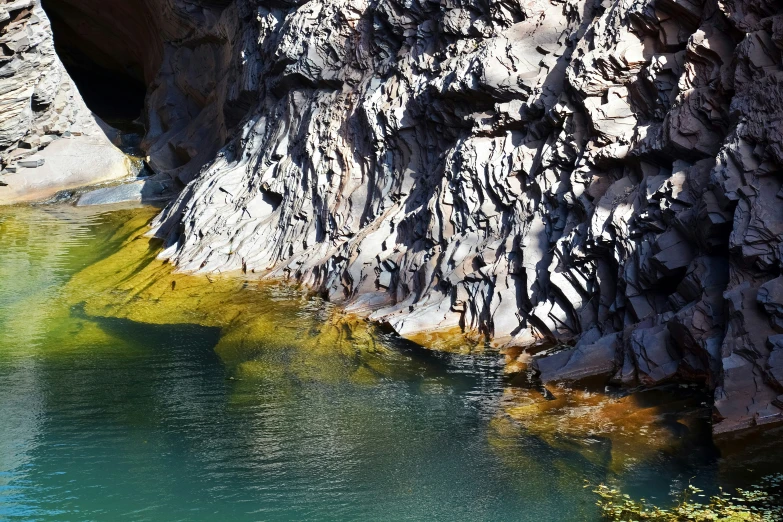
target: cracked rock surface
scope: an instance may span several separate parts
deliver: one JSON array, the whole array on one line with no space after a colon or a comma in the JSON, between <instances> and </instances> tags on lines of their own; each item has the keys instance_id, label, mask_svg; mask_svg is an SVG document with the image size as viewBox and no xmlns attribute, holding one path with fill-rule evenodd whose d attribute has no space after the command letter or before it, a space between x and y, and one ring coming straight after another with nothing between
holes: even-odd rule
<instances>
[{"instance_id":1,"label":"cracked rock surface","mask_svg":"<svg viewBox=\"0 0 783 522\"><path fill-rule=\"evenodd\" d=\"M87 107L56 53L50 23L38 0L14 0L0 5L0 169L0 205L52 197L57 191L128 176L131 167L124 154L114 147L105 134L106 124L95 118Z\"/></svg>"},{"instance_id":2,"label":"cracked rock surface","mask_svg":"<svg viewBox=\"0 0 783 522\"><path fill-rule=\"evenodd\" d=\"M715 433L731 432L783 421L783 281L780 277L783 233L783 6L779 0L324 0L267 2L251 0L144 0L159 39L138 62L151 81L147 97L145 147L158 174L185 187L155 222L155 233L166 241L163 255L184 271L241 271L298 281L406 336L433 331L461 331L506 349L510 369L532 364L545 382L592 381L631 387L692 380L715 390ZM72 5L94 5L96 0L65 0Z\"/></svg>"},{"instance_id":3,"label":"cracked rock surface","mask_svg":"<svg viewBox=\"0 0 783 522\"><path fill-rule=\"evenodd\" d=\"M783 228L783 4L774 0L522 0L365 1L343 0L331 2L233 3L229 8L241 27L231 48L236 66L229 99L256 100L233 138L157 220L157 234L167 240L165 255L183 271L240 270L298 280L408 336L427 330L461 330L510 348L509 359L527 360L544 346L575 346L532 361L545 381L596 379L628 386L652 386L672 380L700 382L715 390L715 433L730 432L783 420L780 400L783 321L783 281L780 276Z\"/></svg>"}]
</instances>

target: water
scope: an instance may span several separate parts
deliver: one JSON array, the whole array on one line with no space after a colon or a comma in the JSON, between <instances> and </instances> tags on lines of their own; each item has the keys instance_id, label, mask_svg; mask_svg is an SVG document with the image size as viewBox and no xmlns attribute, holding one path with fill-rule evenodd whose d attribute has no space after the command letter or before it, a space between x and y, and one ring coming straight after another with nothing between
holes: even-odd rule
<instances>
[{"instance_id":1,"label":"water","mask_svg":"<svg viewBox=\"0 0 783 522\"><path fill-rule=\"evenodd\" d=\"M243 282L180 276L154 260L158 245L139 235L139 225L153 215L154 209L101 210L41 205L0 210L0 519L47 520L559 520L596 520L595 496L583 484L617 480L634 491L665 499L669 490L695 476L702 485L716 486L723 472L712 447L703 441L702 410L691 406L696 396L665 412L638 400L614 418L603 402L581 397L562 414L526 391L506 386L498 354L448 355L418 349L343 316L333 307L289 289Z\"/></svg>"}]
</instances>

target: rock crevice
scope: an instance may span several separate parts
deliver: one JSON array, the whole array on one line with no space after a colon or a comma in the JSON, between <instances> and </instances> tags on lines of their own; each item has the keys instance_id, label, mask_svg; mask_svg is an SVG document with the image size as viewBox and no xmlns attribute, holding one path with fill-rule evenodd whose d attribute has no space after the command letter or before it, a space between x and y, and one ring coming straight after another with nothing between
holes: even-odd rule
<instances>
[{"instance_id":1,"label":"rock crevice","mask_svg":"<svg viewBox=\"0 0 783 522\"><path fill-rule=\"evenodd\" d=\"M779 278L783 251L783 6L776 0L444 0L440 2L384 0L286 1L271 4L249 0L220 1L145 0L162 43L151 55L161 64L141 67L148 81L145 146L158 176L185 188L153 224L166 243L163 255L183 271L242 271L296 280L408 337L431 331L461 331L507 349L510 369L533 364L545 381L595 380L632 387L687 380L715 389L715 432L724 433L783 421L779 335L783 333L783 284ZM557 345L565 348L551 356L541 350ZM68 4L94 5L93 0L67 0Z\"/></svg>"},{"instance_id":2,"label":"rock crevice","mask_svg":"<svg viewBox=\"0 0 783 522\"><path fill-rule=\"evenodd\" d=\"M395 3L358 1L328 3L312 2L256 9L252 48L243 50L253 68L257 98L236 136L157 221L157 233L168 240L166 255L184 271L242 270L298 280L410 337L422 331L457 328L492 340L520 360L555 342L576 347L535 362L545 381L600 377L630 387L688 379L716 388L716 432L730 431L783 420L771 339L777 332L780 255L781 132L783 128L781 6L775 2L663 0Z\"/></svg>"}]
</instances>

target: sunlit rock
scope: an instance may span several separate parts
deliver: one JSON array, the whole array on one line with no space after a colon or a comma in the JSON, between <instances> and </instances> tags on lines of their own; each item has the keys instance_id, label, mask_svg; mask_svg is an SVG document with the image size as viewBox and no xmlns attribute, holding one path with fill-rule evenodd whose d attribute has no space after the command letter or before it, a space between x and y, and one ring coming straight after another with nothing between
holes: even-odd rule
<instances>
[{"instance_id":1,"label":"sunlit rock","mask_svg":"<svg viewBox=\"0 0 783 522\"><path fill-rule=\"evenodd\" d=\"M123 35L92 61L116 73L119 63L147 87L144 148L159 180L181 193L154 222L154 234L164 242L161 256L179 270L215 278L230 272L302 283L326 299L384 324L408 339L458 331L470 339L510 351L510 370L530 371L533 356L557 357L544 365L546 379L596 379L631 387L693 381L714 392L716 434L783 422L770 372L768 337L778 333L777 302L782 248L783 94L781 4L777 0L688 2L654 0L486 2L451 4L351 0L263 5L251 0L215 1L153 0L112 2L110 10L95 0L62 0L50 11L60 25L87 28L64 41L94 56L108 33ZM23 67L8 76L10 117L0 128L15 151L39 147L36 136L25 137L38 107L52 102L53 86L69 84L50 49L33 72ZM574 347L567 362L542 347ZM14 13L39 8L35 2L12 2ZM149 299L163 299L165 284L149 288ZM137 310L126 313L149 320L154 312ZM64 102L66 117L81 105ZM9 52L24 41L11 38Z\"/></svg>"},{"instance_id":2,"label":"sunlit rock","mask_svg":"<svg viewBox=\"0 0 783 522\"><path fill-rule=\"evenodd\" d=\"M104 131L106 125L88 109L56 53L49 20L38 1L15 0L0 7L0 45L4 50L0 58L0 183L0 205L48 199L59 191L131 176L131 164L124 154L112 144Z\"/></svg>"}]
</instances>

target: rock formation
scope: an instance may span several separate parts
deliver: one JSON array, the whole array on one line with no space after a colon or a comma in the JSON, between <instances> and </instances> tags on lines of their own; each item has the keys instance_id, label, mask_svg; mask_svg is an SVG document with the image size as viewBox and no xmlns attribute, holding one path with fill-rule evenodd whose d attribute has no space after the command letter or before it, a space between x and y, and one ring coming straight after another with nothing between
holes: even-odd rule
<instances>
[{"instance_id":1,"label":"rock formation","mask_svg":"<svg viewBox=\"0 0 783 522\"><path fill-rule=\"evenodd\" d=\"M100 10L98 0L63 0L62 24L78 26L80 20L94 20L95 30L81 34L92 47L121 19L128 20L130 45L110 49L100 59L108 68L127 63L148 84L145 146L158 179L185 188L155 222L155 233L166 241L163 255L183 271L241 271L296 280L410 338L423 331L462 331L506 349L510 368L532 367L547 382L588 380L631 387L687 380L715 389L715 433L730 432L783 421L783 281L780 277L783 228L783 5L777 0L410 0L262 1L158 0L112 3L113 15Z\"/></svg>"},{"instance_id":2,"label":"rock formation","mask_svg":"<svg viewBox=\"0 0 783 522\"><path fill-rule=\"evenodd\" d=\"M16 0L0 6L0 166L3 170L0 180L0 204L48 198L60 190L128 176L131 167L127 159L107 138L105 125L94 117L86 106L55 52L49 20L38 2L31 0Z\"/></svg>"}]
</instances>

